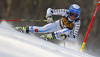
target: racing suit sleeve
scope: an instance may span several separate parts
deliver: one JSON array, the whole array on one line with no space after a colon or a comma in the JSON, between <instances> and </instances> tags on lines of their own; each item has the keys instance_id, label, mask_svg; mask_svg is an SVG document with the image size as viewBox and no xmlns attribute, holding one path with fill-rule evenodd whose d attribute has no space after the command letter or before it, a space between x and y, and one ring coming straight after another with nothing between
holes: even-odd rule
<instances>
[{"instance_id":1,"label":"racing suit sleeve","mask_svg":"<svg viewBox=\"0 0 100 57\"><path fill-rule=\"evenodd\" d=\"M66 9L54 9L48 8L47 11L46 15L50 16L55 15L59 15L63 16L67 14L66 13L69 11Z\"/></svg>"},{"instance_id":2,"label":"racing suit sleeve","mask_svg":"<svg viewBox=\"0 0 100 57\"><path fill-rule=\"evenodd\" d=\"M74 23L74 27L72 32L73 33L69 35L69 40L73 40L73 41L77 40L78 36L79 28L80 30L81 21L79 19L78 21Z\"/></svg>"},{"instance_id":3,"label":"racing suit sleeve","mask_svg":"<svg viewBox=\"0 0 100 57\"><path fill-rule=\"evenodd\" d=\"M47 23L52 23L53 21L53 19L52 15L59 15L67 17L69 15L65 14L69 11L66 9L54 9L48 8L47 11L46 15Z\"/></svg>"},{"instance_id":4,"label":"racing suit sleeve","mask_svg":"<svg viewBox=\"0 0 100 57\"><path fill-rule=\"evenodd\" d=\"M81 22L79 19L76 23L75 21L75 26L73 30L74 30L74 33L73 33L75 36L76 39L78 37L78 33L80 28Z\"/></svg>"}]
</instances>

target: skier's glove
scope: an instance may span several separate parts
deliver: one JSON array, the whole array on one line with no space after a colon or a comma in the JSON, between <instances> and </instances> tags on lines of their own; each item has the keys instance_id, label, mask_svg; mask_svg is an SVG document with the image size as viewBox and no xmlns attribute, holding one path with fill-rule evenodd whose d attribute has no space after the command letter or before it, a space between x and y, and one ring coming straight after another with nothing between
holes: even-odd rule
<instances>
[{"instance_id":1,"label":"skier's glove","mask_svg":"<svg viewBox=\"0 0 100 57\"><path fill-rule=\"evenodd\" d=\"M47 23L52 23L53 21L53 19L51 15L47 14L46 16L47 20Z\"/></svg>"},{"instance_id":2,"label":"skier's glove","mask_svg":"<svg viewBox=\"0 0 100 57\"><path fill-rule=\"evenodd\" d=\"M60 37L60 39L65 40L68 36L69 38L69 35L61 34Z\"/></svg>"},{"instance_id":3,"label":"skier's glove","mask_svg":"<svg viewBox=\"0 0 100 57\"><path fill-rule=\"evenodd\" d=\"M75 35L71 35L67 38L72 41L77 41L77 37Z\"/></svg>"}]
</instances>

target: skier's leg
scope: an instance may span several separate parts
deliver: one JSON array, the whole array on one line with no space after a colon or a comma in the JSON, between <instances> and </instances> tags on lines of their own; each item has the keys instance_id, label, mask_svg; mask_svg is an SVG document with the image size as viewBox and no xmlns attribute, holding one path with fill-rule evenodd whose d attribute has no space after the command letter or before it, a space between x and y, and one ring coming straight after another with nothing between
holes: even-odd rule
<instances>
[{"instance_id":1,"label":"skier's leg","mask_svg":"<svg viewBox=\"0 0 100 57\"><path fill-rule=\"evenodd\" d=\"M54 33L55 38L59 40L64 39L70 35L71 33L70 32L72 31L66 28L65 29L59 30L55 32Z\"/></svg>"},{"instance_id":2,"label":"skier's leg","mask_svg":"<svg viewBox=\"0 0 100 57\"><path fill-rule=\"evenodd\" d=\"M41 37L44 37L50 39L56 39L61 40L62 39L66 39L70 33L70 30L66 28L66 29L59 30L49 34L42 35Z\"/></svg>"},{"instance_id":3,"label":"skier's leg","mask_svg":"<svg viewBox=\"0 0 100 57\"><path fill-rule=\"evenodd\" d=\"M59 25L58 27L59 21L57 21L53 23L50 23L42 27L34 26L29 26L29 31L28 29L29 33L36 33L34 32L40 33L44 33L57 31L59 28L58 29Z\"/></svg>"}]
</instances>

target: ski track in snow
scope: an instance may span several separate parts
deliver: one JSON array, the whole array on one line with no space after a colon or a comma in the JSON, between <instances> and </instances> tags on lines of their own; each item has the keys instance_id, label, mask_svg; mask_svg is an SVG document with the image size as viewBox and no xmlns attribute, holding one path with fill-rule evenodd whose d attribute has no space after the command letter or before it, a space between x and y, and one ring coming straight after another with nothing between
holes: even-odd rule
<instances>
[{"instance_id":1,"label":"ski track in snow","mask_svg":"<svg viewBox=\"0 0 100 57\"><path fill-rule=\"evenodd\" d=\"M21 33L13 29L11 25L7 24L4 20L0 25L0 57L94 57L92 56L82 52L73 50L66 47L66 48L63 47L53 43L46 41L42 40L44 39L39 39L39 38L33 35L29 35L24 33Z\"/></svg>"}]
</instances>

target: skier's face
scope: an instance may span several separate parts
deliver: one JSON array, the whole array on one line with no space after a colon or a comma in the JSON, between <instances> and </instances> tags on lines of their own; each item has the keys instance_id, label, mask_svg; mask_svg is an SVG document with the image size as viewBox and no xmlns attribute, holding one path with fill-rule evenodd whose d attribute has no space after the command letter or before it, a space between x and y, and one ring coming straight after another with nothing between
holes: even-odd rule
<instances>
[{"instance_id":1,"label":"skier's face","mask_svg":"<svg viewBox=\"0 0 100 57\"><path fill-rule=\"evenodd\" d=\"M70 19L73 20L76 18L74 16L70 16Z\"/></svg>"},{"instance_id":2,"label":"skier's face","mask_svg":"<svg viewBox=\"0 0 100 57\"><path fill-rule=\"evenodd\" d=\"M70 15L70 19L73 20L78 16L78 15L71 12L68 14Z\"/></svg>"}]
</instances>

